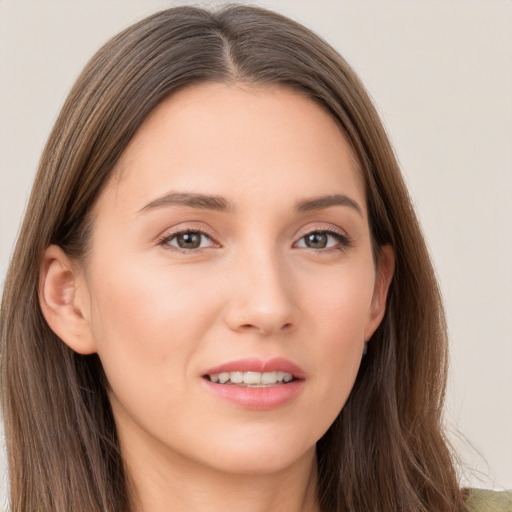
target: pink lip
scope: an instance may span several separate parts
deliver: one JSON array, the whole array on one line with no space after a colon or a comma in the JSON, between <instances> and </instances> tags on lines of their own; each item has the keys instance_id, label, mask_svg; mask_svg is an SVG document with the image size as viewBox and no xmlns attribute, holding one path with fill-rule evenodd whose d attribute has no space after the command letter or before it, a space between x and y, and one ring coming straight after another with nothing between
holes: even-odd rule
<instances>
[{"instance_id":1,"label":"pink lip","mask_svg":"<svg viewBox=\"0 0 512 512\"><path fill-rule=\"evenodd\" d=\"M283 371L292 374L295 379L289 383L266 387L249 387L230 384L214 383L203 377L202 382L206 388L216 396L241 408L261 411L274 409L285 405L293 401L299 395L305 384L304 378L305 374L303 370L293 363L283 358L275 358L264 361L257 358L247 358L226 363L207 370L204 375L218 374L223 372L242 371L266 372Z\"/></svg>"}]
</instances>

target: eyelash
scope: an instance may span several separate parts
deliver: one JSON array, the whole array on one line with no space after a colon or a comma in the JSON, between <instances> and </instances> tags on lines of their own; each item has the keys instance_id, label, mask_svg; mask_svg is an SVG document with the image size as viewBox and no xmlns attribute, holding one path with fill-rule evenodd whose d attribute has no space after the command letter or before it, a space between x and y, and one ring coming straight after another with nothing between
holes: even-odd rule
<instances>
[{"instance_id":1,"label":"eyelash","mask_svg":"<svg viewBox=\"0 0 512 512\"><path fill-rule=\"evenodd\" d=\"M326 234L328 236L336 239L337 245L331 247L316 249L308 248L318 253L330 252L336 250L344 251L352 246L352 242L348 236L336 230L327 228L318 228L307 232L299 238L299 242L303 240L308 236L315 234ZM170 245L170 241L181 235L184 235L189 233L198 234L202 237L206 237L215 245L212 247L219 246L210 235L198 229L186 229L162 236L157 244L169 250L174 250L185 254L196 253L206 248L200 248L186 249Z\"/></svg>"},{"instance_id":2,"label":"eyelash","mask_svg":"<svg viewBox=\"0 0 512 512\"><path fill-rule=\"evenodd\" d=\"M315 249L309 248L317 252L323 253L338 250L344 251L352 246L352 240L346 235L334 229L330 228L316 228L318 229L313 229L304 234L299 240L300 241L304 240L308 236L315 234L325 234L329 237L336 239L338 245L321 249Z\"/></svg>"}]
</instances>

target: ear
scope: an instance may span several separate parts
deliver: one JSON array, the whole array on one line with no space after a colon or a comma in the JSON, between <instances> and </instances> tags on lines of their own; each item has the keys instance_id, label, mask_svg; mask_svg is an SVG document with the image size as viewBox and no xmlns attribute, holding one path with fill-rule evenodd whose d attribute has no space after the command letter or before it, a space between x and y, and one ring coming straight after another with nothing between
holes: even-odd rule
<instances>
[{"instance_id":1,"label":"ear","mask_svg":"<svg viewBox=\"0 0 512 512\"><path fill-rule=\"evenodd\" d=\"M40 270L39 289L39 301L42 312L48 324L58 337L72 349L81 354L90 354L95 352L95 344L93 340L89 322L89 296L83 273L76 263L73 263L63 250L58 246L50 245L45 252Z\"/></svg>"},{"instance_id":2,"label":"ear","mask_svg":"<svg viewBox=\"0 0 512 512\"><path fill-rule=\"evenodd\" d=\"M394 252L391 246L385 245L380 248L379 261L378 259L374 290L371 303L369 318L365 331L365 340L369 340L382 321L385 313L387 296L394 272L395 266L395 257Z\"/></svg>"}]
</instances>

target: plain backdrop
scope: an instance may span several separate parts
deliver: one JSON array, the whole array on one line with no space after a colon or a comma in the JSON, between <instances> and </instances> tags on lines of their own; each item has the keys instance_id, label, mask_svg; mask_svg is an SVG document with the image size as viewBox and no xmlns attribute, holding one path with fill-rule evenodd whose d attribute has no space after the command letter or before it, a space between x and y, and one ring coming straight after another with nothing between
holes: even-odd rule
<instances>
[{"instance_id":1,"label":"plain backdrop","mask_svg":"<svg viewBox=\"0 0 512 512\"><path fill-rule=\"evenodd\" d=\"M381 0L270 0L255 2L288 15L318 32L350 62L363 80L379 109L394 145L426 235L441 284L448 315L451 344L451 366L446 418L449 432L466 466L462 481L478 487L512 488L512 85L512 2L508 0L385 1ZM42 147L68 90L84 64L104 41L123 28L156 10L178 4L170 1L100 1L0 0L0 279L2 284ZM6 468L3 456L0 471L0 500L5 501ZM201 2L207 6L218 2Z\"/></svg>"}]
</instances>

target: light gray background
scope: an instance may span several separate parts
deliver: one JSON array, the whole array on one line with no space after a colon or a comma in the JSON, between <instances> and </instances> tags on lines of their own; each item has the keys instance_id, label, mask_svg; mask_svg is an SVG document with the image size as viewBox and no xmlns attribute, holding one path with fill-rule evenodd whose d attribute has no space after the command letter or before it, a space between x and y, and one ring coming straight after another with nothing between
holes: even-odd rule
<instances>
[{"instance_id":1,"label":"light gray background","mask_svg":"<svg viewBox=\"0 0 512 512\"><path fill-rule=\"evenodd\" d=\"M271 0L257 2L295 18L317 31L342 53L360 75L375 100L391 136L427 236L444 295L449 321L452 350L447 416L450 434L468 469L461 476L463 483L494 488L512 488L512 27L512 2L508 0L432 0L426 1L341 0ZM178 3L166 1L101 1L0 0L0 277L2 283L42 147L65 96L82 67L98 47L116 32L151 12ZM5 465L0 480L6 479Z\"/></svg>"}]
</instances>

